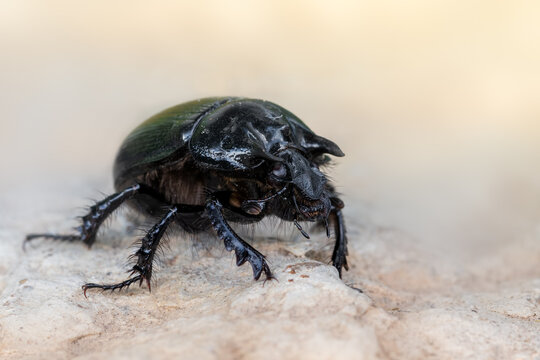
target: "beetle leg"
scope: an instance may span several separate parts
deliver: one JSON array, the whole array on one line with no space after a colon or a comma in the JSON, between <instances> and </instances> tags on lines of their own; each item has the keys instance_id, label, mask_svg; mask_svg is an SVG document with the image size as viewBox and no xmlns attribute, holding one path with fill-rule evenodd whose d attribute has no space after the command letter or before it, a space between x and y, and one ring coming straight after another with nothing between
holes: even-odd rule
<instances>
[{"instance_id":1,"label":"beetle leg","mask_svg":"<svg viewBox=\"0 0 540 360\"><path fill-rule=\"evenodd\" d=\"M131 274L138 273L138 275L116 284L102 284L88 283L82 286L85 296L88 289L96 288L104 290L109 290L113 291L117 289L127 288L133 283L139 281L139 286L142 285L143 280L146 281L149 290L151 291L151 287L150 282L152 274L152 266L155 253L159 245L160 241L169 225L179 211L177 207L173 206L168 211L166 215L156 224L150 229L142 240L140 248L134 254L137 258L137 262L132 268Z\"/></svg>"},{"instance_id":2,"label":"beetle leg","mask_svg":"<svg viewBox=\"0 0 540 360\"><path fill-rule=\"evenodd\" d=\"M263 255L237 235L227 222L222 213L223 206L219 200L211 196L206 203L206 211L214 230L219 238L223 240L227 251L235 251L237 266L241 266L247 261L251 264L253 272L254 279L258 280L264 270L266 280L275 279Z\"/></svg>"},{"instance_id":3,"label":"beetle leg","mask_svg":"<svg viewBox=\"0 0 540 360\"><path fill-rule=\"evenodd\" d=\"M349 269L346 256L347 257L348 253L346 231L343 216L340 207L333 206L329 216L334 225L335 237L335 244L332 255L332 264L338 271L340 279L342 276L342 268ZM336 205L342 205L341 200L337 199L340 202Z\"/></svg>"},{"instance_id":4,"label":"beetle leg","mask_svg":"<svg viewBox=\"0 0 540 360\"><path fill-rule=\"evenodd\" d=\"M55 240L74 241L82 241L90 248L95 241L96 235L99 228L106 218L120 206L125 201L131 198L142 190L143 186L138 183L119 192L109 196L90 207L89 213L81 218L83 224L75 229L78 233L65 235L47 233L35 234L27 234L23 247L27 242L37 238L46 238Z\"/></svg>"}]
</instances>

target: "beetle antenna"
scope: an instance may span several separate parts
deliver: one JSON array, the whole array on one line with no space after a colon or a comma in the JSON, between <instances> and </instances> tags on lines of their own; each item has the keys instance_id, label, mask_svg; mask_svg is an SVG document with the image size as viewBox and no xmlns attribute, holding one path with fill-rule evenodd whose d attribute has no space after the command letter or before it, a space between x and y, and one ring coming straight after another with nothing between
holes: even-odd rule
<instances>
[{"instance_id":1,"label":"beetle antenna","mask_svg":"<svg viewBox=\"0 0 540 360\"><path fill-rule=\"evenodd\" d=\"M247 205L247 204L252 203L265 203L274 198L284 193L287 189L287 185L284 186L284 187L275 193L268 196L262 199L258 199L252 200L254 199L245 200L243 203Z\"/></svg>"},{"instance_id":2,"label":"beetle antenna","mask_svg":"<svg viewBox=\"0 0 540 360\"><path fill-rule=\"evenodd\" d=\"M330 233L328 221L328 217L326 217L324 221L325 225L326 232L327 238L330 238Z\"/></svg>"},{"instance_id":3,"label":"beetle antenna","mask_svg":"<svg viewBox=\"0 0 540 360\"><path fill-rule=\"evenodd\" d=\"M310 239L310 237L308 233L303 230L301 226L297 221L295 218L293 221L298 230L300 231L305 238Z\"/></svg>"}]
</instances>

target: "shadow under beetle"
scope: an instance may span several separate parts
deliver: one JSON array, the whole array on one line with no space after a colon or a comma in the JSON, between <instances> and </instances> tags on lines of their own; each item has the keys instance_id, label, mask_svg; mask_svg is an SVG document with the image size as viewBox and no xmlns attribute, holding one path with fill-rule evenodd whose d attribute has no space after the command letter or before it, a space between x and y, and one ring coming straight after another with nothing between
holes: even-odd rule
<instances>
[{"instance_id":1,"label":"shadow under beetle","mask_svg":"<svg viewBox=\"0 0 540 360\"><path fill-rule=\"evenodd\" d=\"M297 221L317 222L324 226L329 237L329 221L334 228L335 240L332 262L341 276L342 268L348 269L345 227L341 210L344 206L329 181L319 169L330 160L326 154L344 156L339 147L331 141L315 134L296 116L282 107L267 101L234 97L217 97L192 101L169 108L145 121L131 132L121 146L114 163L114 181L117 192L96 203L82 219L82 223L73 235L43 234L29 234L26 239L45 238L70 241L81 241L90 247L94 243L98 229L107 217L125 201L135 209L159 221L147 232L134 256L137 260L128 279L117 284L102 284L88 283L83 286L84 293L92 288L114 291L145 280L150 288L153 260L161 238L170 224L175 221L186 232L195 233L212 229L223 242L228 251L235 251L237 266L249 261L256 281L264 271L266 280L272 279L273 275L263 255L236 234L228 222L255 223L270 215L292 222L305 237L310 238Z\"/></svg>"}]
</instances>

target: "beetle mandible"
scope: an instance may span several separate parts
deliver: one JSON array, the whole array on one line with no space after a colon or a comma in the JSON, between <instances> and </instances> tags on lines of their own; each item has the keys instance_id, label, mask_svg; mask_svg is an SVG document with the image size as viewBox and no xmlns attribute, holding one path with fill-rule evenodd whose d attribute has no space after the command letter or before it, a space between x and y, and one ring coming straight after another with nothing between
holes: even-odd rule
<instances>
[{"instance_id":1,"label":"beetle mandible","mask_svg":"<svg viewBox=\"0 0 540 360\"><path fill-rule=\"evenodd\" d=\"M153 116L132 131L121 145L114 164L114 184L117 192L91 206L74 234L65 235L45 233L27 235L26 241L38 238L46 238L70 241L81 241L90 247L95 242L97 231L107 217L125 202L135 209L157 220L156 224L147 232L134 255L137 261L128 280L113 284L86 283L83 287L84 295L88 289L95 288L112 291L145 281L150 289L154 256L167 227L174 222L189 234L211 230L223 241L228 252L234 250L238 267L248 261L252 267L254 279L258 280L263 272L268 281L273 275L263 255L239 236L228 223L255 223L267 216L274 216L293 223L304 236L310 238L298 222L303 221L318 222L326 228L326 234L330 236L329 221L334 229L335 243L331 260L341 277L343 267L347 270L347 241L342 211L344 204L338 197L333 186L319 168L330 160L327 154L340 157L345 155L335 143L312 132L298 117L279 105L263 100L235 97L213 97L188 102L167 109Z\"/></svg>"}]
</instances>

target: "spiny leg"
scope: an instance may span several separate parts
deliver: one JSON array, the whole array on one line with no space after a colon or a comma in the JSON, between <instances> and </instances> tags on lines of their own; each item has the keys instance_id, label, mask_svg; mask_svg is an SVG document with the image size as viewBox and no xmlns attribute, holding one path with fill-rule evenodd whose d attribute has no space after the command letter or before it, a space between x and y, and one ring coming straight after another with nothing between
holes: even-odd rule
<instances>
[{"instance_id":1,"label":"spiny leg","mask_svg":"<svg viewBox=\"0 0 540 360\"><path fill-rule=\"evenodd\" d=\"M156 224L150 229L142 240L141 246L133 256L137 256L137 263L133 266L131 274L138 273L137 275L117 284L104 284L86 283L82 288L86 297L86 290L95 288L105 290L113 290L127 288L133 283L138 281L140 287L144 279L148 286L148 288L151 292L151 287L150 283L152 272L153 260L161 239L163 236L167 228L178 212L178 208L174 206L168 210L166 215Z\"/></svg>"},{"instance_id":2,"label":"spiny leg","mask_svg":"<svg viewBox=\"0 0 540 360\"><path fill-rule=\"evenodd\" d=\"M82 241L90 248L95 241L96 235L99 228L106 218L120 206L125 201L131 198L136 194L142 191L143 187L138 183L119 192L109 196L90 207L89 213L81 218L82 222L82 225L76 228L77 234L66 234L68 235L46 233L36 234L27 234L23 247L27 242L37 238L44 238L56 240L71 241Z\"/></svg>"},{"instance_id":3,"label":"spiny leg","mask_svg":"<svg viewBox=\"0 0 540 360\"><path fill-rule=\"evenodd\" d=\"M253 272L254 279L258 280L264 270L264 272L267 280L273 279L274 277L263 255L242 239L234 231L229 225L224 217L222 212L223 206L220 201L212 197L206 201L206 212L218 237L223 240L227 251L235 251L237 266L241 266L247 261L251 264Z\"/></svg>"},{"instance_id":4,"label":"spiny leg","mask_svg":"<svg viewBox=\"0 0 540 360\"><path fill-rule=\"evenodd\" d=\"M343 217L341 210L344 206L342 201L336 198L331 198L333 206L329 216L334 225L335 237L335 244L332 255L332 264L338 271L340 279L342 276L342 268L348 271L349 269L347 261L347 257L348 253L347 244L346 230Z\"/></svg>"}]
</instances>

